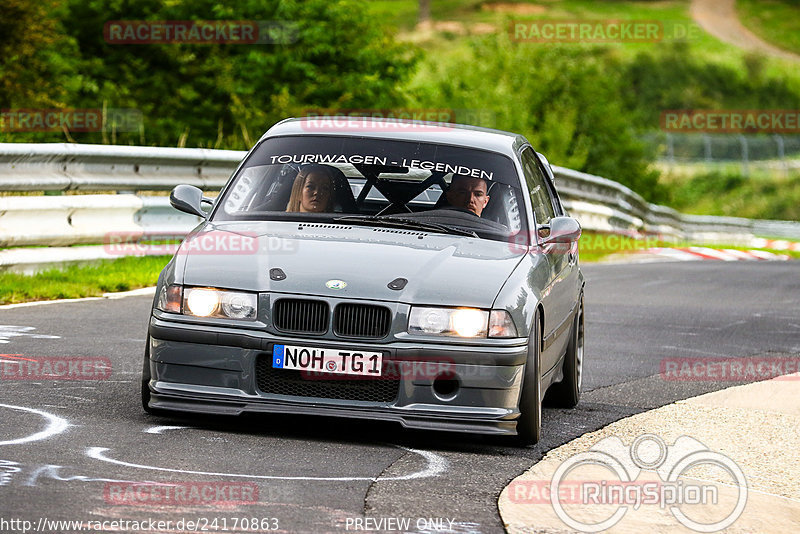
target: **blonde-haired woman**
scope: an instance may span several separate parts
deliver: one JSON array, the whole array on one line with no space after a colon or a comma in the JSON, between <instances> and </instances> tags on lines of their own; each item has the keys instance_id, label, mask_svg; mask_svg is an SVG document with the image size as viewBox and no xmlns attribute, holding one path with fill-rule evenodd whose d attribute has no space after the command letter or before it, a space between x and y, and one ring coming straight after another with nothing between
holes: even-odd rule
<instances>
[{"instance_id":1,"label":"blonde-haired woman","mask_svg":"<svg viewBox=\"0 0 800 534\"><path fill-rule=\"evenodd\" d=\"M333 211L334 206L333 187L333 179L331 173L326 167L319 165L309 165L302 168L295 179L286 211L291 212L319 213Z\"/></svg>"}]
</instances>

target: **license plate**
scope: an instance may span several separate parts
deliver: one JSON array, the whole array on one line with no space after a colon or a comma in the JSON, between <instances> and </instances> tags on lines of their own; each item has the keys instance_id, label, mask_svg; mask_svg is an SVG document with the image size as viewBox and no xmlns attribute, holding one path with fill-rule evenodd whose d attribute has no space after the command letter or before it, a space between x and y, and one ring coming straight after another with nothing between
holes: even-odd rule
<instances>
[{"instance_id":1,"label":"license plate","mask_svg":"<svg viewBox=\"0 0 800 534\"><path fill-rule=\"evenodd\" d=\"M373 376L377 377L381 375L382 363L382 353L353 350L343 350L327 348L275 344L273 350L273 368L289 369L307 371L316 371L324 373Z\"/></svg>"}]
</instances>

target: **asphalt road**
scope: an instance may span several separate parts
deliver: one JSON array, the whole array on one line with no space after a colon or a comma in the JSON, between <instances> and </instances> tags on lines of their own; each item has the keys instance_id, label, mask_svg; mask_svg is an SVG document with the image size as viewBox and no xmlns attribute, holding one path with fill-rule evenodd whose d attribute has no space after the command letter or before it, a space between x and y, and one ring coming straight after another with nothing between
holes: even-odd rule
<instances>
[{"instance_id":1,"label":"asphalt road","mask_svg":"<svg viewBox=\"0 0 800 534\"><path fill-rule=\"evenodd\" d=\"M663 380L659 374L662 359L680 357L744 357L800 353L800 271L796 262L706 262L587 266L585 395L576 410L544 409L542 443L520 450L497 438L405 430L388 423L305 417L253 416L238 418L185 417L165 418L146 415L139 406L138 384L150 303L149 296L0 309L0 350L7 360L61 356L110 358L112 373L102 380L60 381L0 380L0 532L22 532L21 524L8 520L31 520L35 529L41 519L82 521L88 527L101 520L173 521L169 532L179 532L179 519L199 520L206 532L261 532L263 526L289 532L347 532L362 527L398 527L398 523L359 523L364 519L406 518L409 532L503 532L495 500L504 486L549 450L580 435L637 412L729 385L723 382ZM242 492L243 504L204 501L200 504L134 503L129 483L201 483L193 488L224 487L219 499L237 499L231 488ZM41 531L74 532L75 528L50 528ZM254 529L252 518L268 520Z\"/></svg>"}]
</instances>

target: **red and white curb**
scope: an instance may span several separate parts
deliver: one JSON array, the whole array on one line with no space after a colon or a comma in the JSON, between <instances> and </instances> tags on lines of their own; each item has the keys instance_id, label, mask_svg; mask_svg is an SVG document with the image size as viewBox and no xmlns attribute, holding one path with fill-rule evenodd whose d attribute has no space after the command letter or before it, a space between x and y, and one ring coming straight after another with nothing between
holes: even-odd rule
<instances>
[{"instance_id":1,"label":"red and white curb","mask_svg":"<svg viewBox=\"0 0 800 534\"><path fill-rule=\"evenodd\" d=\"M637 255L643 255L665 260L682 261L716 260L727 261L750 261L765 260L780 261L789 260L791 256L758 250L715 249L704 247L665 248L657 247L636 252Z\"/></svg>"},{"instance_id":2,"label":"red and white curb","mask_svg":"<svg viewBox=\"0 0 800 534\"><path fill-rule=\"evenodd\" d=\"M776 250L783 250L800 251L800 242L795 242L783 240L774 240L759 238L752 238L750 245L756 248L764 248Z\"/></svg>"}]
</instances>

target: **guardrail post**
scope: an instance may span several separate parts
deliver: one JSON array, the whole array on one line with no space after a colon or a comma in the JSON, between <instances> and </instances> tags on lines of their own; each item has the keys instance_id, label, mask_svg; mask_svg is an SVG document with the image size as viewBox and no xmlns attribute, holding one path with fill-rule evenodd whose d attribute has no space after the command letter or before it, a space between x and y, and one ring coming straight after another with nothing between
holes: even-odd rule
<instances>
[{"instance_id":1,"label":"guardrail post","mask_svg":"<svg viewBox=\"0 0 800 534\"><path fill-rule=\"evenodd\" d=\"M741 145L742 167L742 171L744 176L749 176L749 166L748 145L747 140L744 135L740 134L738 136Z\"/></svg>"}]
</instances>

